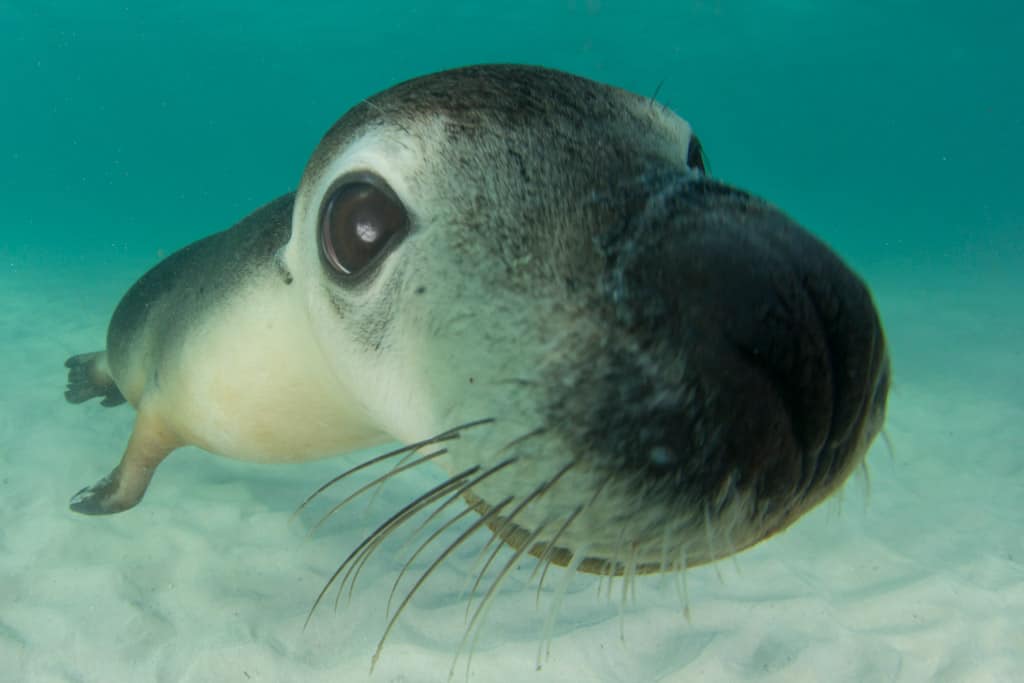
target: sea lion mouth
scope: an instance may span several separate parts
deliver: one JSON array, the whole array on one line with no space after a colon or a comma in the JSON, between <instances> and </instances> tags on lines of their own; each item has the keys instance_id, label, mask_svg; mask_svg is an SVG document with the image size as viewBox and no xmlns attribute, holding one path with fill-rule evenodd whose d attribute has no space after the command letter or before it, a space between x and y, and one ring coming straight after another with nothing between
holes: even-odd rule
<instances>
[{"instance_id":1,"label":"sea lion mouth","mask_svg":"<svg viewBox=\"0 0 1024 683\"><path fill-rule=\"evenodd\" d=\"M583 554L558 543L558 535L547 541L536 541L537 530L524 528L510 516L495 515L488 517L487 527L501 540L519 553L524 552L538 559L540 567L552 564L564 567L573 567L576 571L607 576L642 575L683 569L694 564L679 561L677 555L666 554L659 562L630 562L621 557L598 556ZM469 506L482 517L487 517L494 508L468 490L463 497ZM561 524L564 530L575 520L572 516Z\"/></svg>"}]
</instances>

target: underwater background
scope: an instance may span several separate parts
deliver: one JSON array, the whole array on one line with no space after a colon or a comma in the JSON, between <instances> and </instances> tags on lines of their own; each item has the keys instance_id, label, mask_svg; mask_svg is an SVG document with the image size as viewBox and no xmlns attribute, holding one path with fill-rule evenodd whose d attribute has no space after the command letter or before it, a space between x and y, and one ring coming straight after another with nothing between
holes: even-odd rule
<instances>
[{"instance_id":1,"label":"underwater background","mask_svg":"<svg viewBox=\"0 0 1024 683\"><path fill-rule=\"evenodd\" d=\"M383 604L408 554L392 543L372 558L352 599L302 625L319 588L352 547L433 475L417 472L313 535L290 515L307 494L346 465L337 459L291 468L231 462L190 449L167 460L143 505L127 514L91 519L67 511L69 495L108 471L130 431L132 411L65 404L65 357L103 347L108 318L123 291L161 257L236 220L296 185L308 156L330 124L360 99L416 75L477 62L522 62L556 67L654 97L690 121L705 147L713 175L770 200L831 245L871 286L890 340L894 375L886 433L869 454L867 473L785 533L726 562L687 571L686 616L671 579L648 577L625 605L594 577L575 577L551 627L527 565L505 584L455 679L480 681L1024 681L1024 23L1024 7L1009 2L797 1L318 2L0 2L0 622L0 681L446 681L465 629L465 584L479 545L434 575L397 624L372 675L369 662L386 623Z\"/></svg>"}]
</instances>

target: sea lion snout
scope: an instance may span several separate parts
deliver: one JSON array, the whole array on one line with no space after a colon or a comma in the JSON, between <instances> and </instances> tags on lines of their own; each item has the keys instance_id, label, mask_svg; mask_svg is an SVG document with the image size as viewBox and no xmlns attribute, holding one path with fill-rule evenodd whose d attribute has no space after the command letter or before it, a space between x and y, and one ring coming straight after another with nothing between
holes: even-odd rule
<instances>
[{"instance_id":1,"label":"sea lion snout","mask_svg":"<svg viewBox=\"0 0 1024 683\"><path fill-rule=\"evenodd\" d=\"M830 249L776 208L744 192L704 177L679 176L666 180L630 221L610 228L601 243L606 264L604 287L607 339L597 373L578 373L572 394L600 398L600 409L562 397L556 400L559 424L576 425L572 439L579 453L588 453L632 483L634 504L648 511L659 502L667 516L676 511L707 518L713 528L724 514L733 521L735 551L782 529L837 488L860 462L883 417L890 371L882 328L868 289Z\"/></svg>"}]
</instances>

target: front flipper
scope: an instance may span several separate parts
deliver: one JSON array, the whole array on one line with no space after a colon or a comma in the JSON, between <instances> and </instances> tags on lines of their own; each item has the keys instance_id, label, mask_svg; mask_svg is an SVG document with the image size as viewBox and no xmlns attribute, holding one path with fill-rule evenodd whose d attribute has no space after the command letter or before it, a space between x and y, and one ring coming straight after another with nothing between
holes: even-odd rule
<instances>
[{"instance_id":1,"label":"front flipper","mask_svg":"<svg viewBox=\"0 0 1024 683\"><path fill-rule=\"evenodd\" d=\"M71 498L70 507L73 511L90 515L111 514L132 508L141 500L157 467L170 452L183 444L159 419L141 410L136 419L132 434L120 463L105 477L92 486L82 489Z\"/></svg>"}]
</instances>

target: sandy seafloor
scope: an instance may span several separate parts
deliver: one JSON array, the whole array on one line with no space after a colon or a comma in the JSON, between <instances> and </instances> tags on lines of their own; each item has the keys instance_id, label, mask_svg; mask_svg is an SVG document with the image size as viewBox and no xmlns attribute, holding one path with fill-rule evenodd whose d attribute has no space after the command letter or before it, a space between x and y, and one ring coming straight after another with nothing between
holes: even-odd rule
<instances>
[{"instance_id":1,"label":"sandy seafloor","mask_svg":"<svg viewBox=\"0 0 1024 683\"><path fill-rule=\"evenodd\" d=\"M895 370L887 427L893 454L879 441L869 455L869 485L858 475L834 498L783 534L716 566L691 569L687 575L690 619L685 619L674 581L645 577L623 611L617 583L610 600L593 577L575 576L552 629L550 653L535 670L545 621L564 570L552 570L538 609L530 576L534 561L523 561L503 584L476 642L469 681L1017 681L1024 675L1024 406L1024 317L1017 265L990 268L977 264L968 272L937 267L930 272L865 274L871 281L889 333ZM455 554L423 587L395 627L371 678L370 659L385 625L385 598L411 547L390 541L368 562L350 602L320 609L302 630L311 602L337 563L387 514L438 479L438 471L416 471L388 484L371 503L356 502L308 538L313 515L290 518L307 493L351 462L351 456L298 466L261 466L228 461L189 448L165 461L143 503L131 512L100 519L69 512L68 496L106 473L119 456L131 424L132 410L67 405L62 398L64 357L100 346L110 308L146 263L89 265L90 257L11 251L0 278L6 301L0 312L0 350L4 371L0 410L0 681L445 682L465 627L467 580L484 539ZM341 487L346 493L369 480L363 476ZM467 680L462 657L453 680ZM421 571L431 559L425 555L413 567Z\"/></svg>"}]
</instances>

